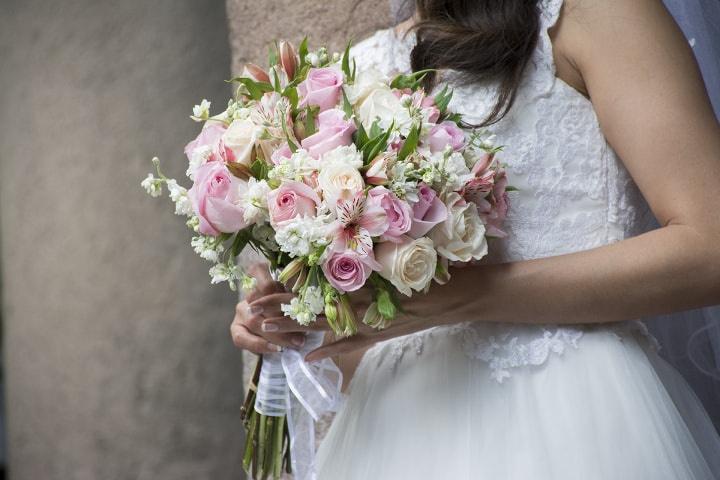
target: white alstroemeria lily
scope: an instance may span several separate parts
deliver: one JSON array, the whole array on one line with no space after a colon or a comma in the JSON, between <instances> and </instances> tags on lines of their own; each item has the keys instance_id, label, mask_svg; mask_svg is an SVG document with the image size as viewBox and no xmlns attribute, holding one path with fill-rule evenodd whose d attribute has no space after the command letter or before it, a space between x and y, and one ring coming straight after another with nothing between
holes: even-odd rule
<instances>
[{"instance_id":1,"label":"white alstroemeria lily","mask_svg":"<svg viewBox=\"0 0 720 480\"><path fill-rule=\"evenodd\" d=\"M336 237L333 246L341 250L350 249L364 255L371 253L373 249L372 237L380 236L388 229L389 223L385 210L381 206L368 203L366 193L359 192L349 200L339 200L336 207L337 219Z\"/></svg>"}]
</instances>

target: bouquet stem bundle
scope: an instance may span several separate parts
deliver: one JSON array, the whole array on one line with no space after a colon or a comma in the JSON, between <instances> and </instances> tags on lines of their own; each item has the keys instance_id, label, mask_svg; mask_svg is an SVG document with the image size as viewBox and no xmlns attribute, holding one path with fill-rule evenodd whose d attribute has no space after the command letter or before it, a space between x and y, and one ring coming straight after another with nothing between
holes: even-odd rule
<instances>
[{"instance_id":1,"label":"bouquet stem bundle","mask_svg":"<svg viewBox=\"0 0 720 480\"><path fill-rule=\"evenodd\" d=\"M249 385L247 394L241 410L241 416L246 432L246 443L243 458L243 468L252 474L252 478L258 480L266 480L270 478L278 480L284 472L292 473L289 443L290 441L288 428L285 416L271 416L260 414L255 408L256 393L263 361L262 355L257 361L253 376Z\"/></svg>"}]
</instances>

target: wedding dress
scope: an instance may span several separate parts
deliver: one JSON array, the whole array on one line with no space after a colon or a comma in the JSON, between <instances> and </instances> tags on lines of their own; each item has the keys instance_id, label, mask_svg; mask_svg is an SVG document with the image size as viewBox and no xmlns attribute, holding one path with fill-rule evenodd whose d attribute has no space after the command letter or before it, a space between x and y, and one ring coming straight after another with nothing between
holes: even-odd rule
<instances>
[{"instance_id":1,"label":"wedding dress","mask_svg":"<svg viewBox=\"0 0 720 480\"><path fill-rule=\"evenodd\" d=\"M464 322L378 343L365 354L350 385L346 401L334 420L317 454L317 471L319 480L451 479L532 480L708 480L720 477L720 440L700 402L678 373L657 355L655 342L640 321L591 326L519 325ZM504 150L502 160L508 164L510 182L520 190L513 194L506 226L508 237L491 243L491 262L517 261L576 252L619 241L649 229L654 217L635 184L602 134L592 103L556 76L548 30L559 18L562 0L541 1L542 33L515 103L508 115L492 128ZM382 30L353 48L358 65L368 65L388 74L410 70L409 57L415 37L399 38L392 29ZM480 121L493 105L495 85L456 86L451 108L473 122ZM470 290L473 285L457 285Z\"/></svg>"}]
</instances>

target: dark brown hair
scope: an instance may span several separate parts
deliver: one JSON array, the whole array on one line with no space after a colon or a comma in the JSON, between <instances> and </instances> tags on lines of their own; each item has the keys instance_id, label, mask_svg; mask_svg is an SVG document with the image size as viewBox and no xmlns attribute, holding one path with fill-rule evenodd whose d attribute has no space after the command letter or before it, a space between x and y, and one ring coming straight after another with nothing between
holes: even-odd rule
<instances>
[{"instance_id":1,"label":"dark brown hair","mask_svg":"<svg viewBox=\"0 0 720 480\"><path fill-rule=\"evenodd\" d=\"M493 81L498 83L498 97L493 109L479 126L487 126L501 120L512 106L526 66L530 60L538 40L540 25L538 6L536 0L415 0L419 20L413 28L417 41L411 55L411 64L414 71L429 69L450 69L460 73L459 81L463 83ZM425 88L429 92L437 80L437 74L431 73L425 77Z\"/></svg>"}]
</instances>

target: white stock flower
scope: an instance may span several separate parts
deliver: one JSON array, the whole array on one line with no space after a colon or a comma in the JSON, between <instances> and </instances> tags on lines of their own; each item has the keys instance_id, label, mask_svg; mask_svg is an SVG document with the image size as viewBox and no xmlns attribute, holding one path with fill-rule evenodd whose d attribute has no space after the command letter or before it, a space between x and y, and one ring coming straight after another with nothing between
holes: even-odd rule
<instances>
[{"instance_id":1,"label":"white stock flower","mask_svg":"<svg viewBox=\"0 0 720 480\"><path fill-rule=\"evenodd\" d=\"M357 150L355 143L348 146L339 146L329 151L322 155L322 162L318 162L318 165L324 165L336 163L351 166L357 169L361 168L363 165L363 157L361 152Z\"/></svg>"},{"instance_id":2,"label":"white stock flower","mask_svg":"<svg viewBox=\"0 0 720 480\"><path fill-rule=\"evenodd\" d=\"M198 168L207 162L211 156L213 152L212 147L206 145L194 149L191 154L190 157L188 168L186 172L187 177L194 181L194 175Z\"/></svg>"},{"instance_id":3,"label":"white stock flower","mask_svg":"<svg viewBox=\"0 0 720 480\"><path fill-rule=\"evenodd\" d=\"M281 250L287 253L292 257L303 257L309 255L313 249L327 245L330 241L330 235L331 235L329 219L323 216L315 217L299 216L294 218L280 223L277 227L275 235L275 239Z\"/></svg>"},{"instance_id":4,"label":"white stock flower","mask_svg":"<svg viewBox=\"0 0 720 480\"><path fill-rule=\"evenodd\" d=\"M211 284L217 284L223 282L228 282L232 291L237 290L236 281L241 278L244 274L238 266L233 264L219 263L210 268L209 273L211 277Z\"/></svg>"},{"instance_id":5,"label":"white stock flower","mask_svg":"<svg viewBox=\"0 0 720 480\"><path fill-rule=\"evenodd\" d=\"M251 177L245 187L245 191L242 195L242 203L244 210L244 220L249 224L255 223L259 224L263 223L269 219L267 200L268 195L271 189L265 180L258 180Z\"/></svg>"},{"instance_id":6,"label":"white stock flower","mask_svg":"<svg viewBox=\"0 0 720 480\"><path fill-rule=\"evenodd\" d=\"M321 288L316 286L308 286L304 293L303 298L304 303L307 305L310 311L317 315L323 313L325 304L323 293Z\"/></svg>"},{"instance_id":7,"label":"white stock flower","mask_svg":"<svg viewBox=\"0 0 720 480\"><path fill-rule=\"evenodd\" d=\"M282 180L283 179L301 181L303 177L309 177L320 169L320 161L310 156L306 149L299 149L293 153L289 159L284 159L269 172L268 176L272 179Z\"/></svg>"},{"instance_id":8,"label":"white stock flower","mask_svg":"<svg viewBox=\"0 0 720 480\"><path fill-rule=\"evenodd\" d=\"M427 183L432 184L440 184L445 190L452 191L460 190L474 176L468 166L464 156L459 152L452 152L448 151L436 152L427 157L421 162L420 166L423 171L422 179Z\"/></svg>"},{"instance_id":9,"label":"white stock flower","mask_svg":"<svg viewBox=\"0 0 720 480\"><path fill-rule=\"evenodd\" d=\"M213 262L218 262L220 254L224 251L224 246L218 238L202 235L191 238L191 245L196 253L203 259Z\"/></svg>"},{"instance_id":10,"label":"white stock flower","mask_svg":"<svg viewBox=\"0 0 720 480\"><path fill-rule=\"evenodd\" d=\"M171 200L175 203L175 213L178 215L192 216L193 212L192 205L188 196L187 191L185 188L177 184L177 180L170 179L166 182Z\"/></svg>"},{"instance_id":11,"label":"white stock flower","mask_svg":"<svg viewBox=\"0 0 720 480\"><path fill-rule=\"evenodd\" d=\"M155 178L151 172L141 183L141 185L151 197L158 198L162 193L162 185L161 187L162 180Z\"/></svg>"},{"instance_id":12,"label":"white stock flower","mask_svg":"<svg viewBox=\"0 0 720 480\"><path fill-rule=\"evenodd\" d=\"M478 213L476 204L469 202L464 202L461 196L455 192L451 192L446 199L446 204L448 211L448 217L446 221L438 225L429 233L429 237L434 241L436 249L441 256L451 261L468 262L472 260L479 260L487 254L488 248L485 232L485 227Z\"/></svg>"},{"instance_id":13,"label":"white stock flower","mask_svg":"<svg viewBox=\"0 0 720 480\"><path fill-rule=\"evenodd\" d=\"M207 99L203 99L200 104L193 107L193 118L197 121L207 120L209 116L209 111L211 104Z\"/></svg>"}]
</instances>

